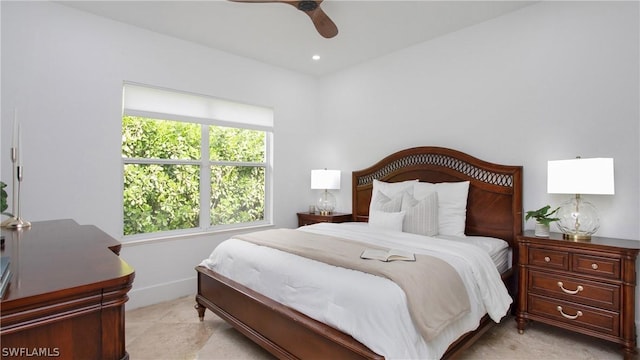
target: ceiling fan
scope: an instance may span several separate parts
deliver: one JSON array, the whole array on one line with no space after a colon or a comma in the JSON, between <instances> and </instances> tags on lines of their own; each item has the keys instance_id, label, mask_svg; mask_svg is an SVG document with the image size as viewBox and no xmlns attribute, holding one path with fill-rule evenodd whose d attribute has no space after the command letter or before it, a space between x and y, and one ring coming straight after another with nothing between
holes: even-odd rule
<instances>
[{"instance_id":1,"label":"ceiling fan","mask_svg":"<svg viewBox=\"0 0 640 360\"><path fill-rule=\"evenodd\" d=\"M272 2L289 4L295 7L299 10L307 14L311 19L315 27L320 35L326 38L332 38L338 34L338 30L335 24L321 8L320 5L324 0L303 0L299 1L281 0L229 0L235 2L258 3L272 3Z\"/></svg>"}]
</instances>

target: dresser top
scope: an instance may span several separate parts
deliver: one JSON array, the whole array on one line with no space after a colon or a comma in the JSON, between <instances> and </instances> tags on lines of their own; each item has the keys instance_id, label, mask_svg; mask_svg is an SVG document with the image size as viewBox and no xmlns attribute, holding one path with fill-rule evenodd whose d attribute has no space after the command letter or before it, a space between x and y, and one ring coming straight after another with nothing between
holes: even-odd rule
<instances>
[{"instance_id":1,"label":"dresser top","mask_svg":"<svg viewBox=\"0 0 640 360\"><path fill-rule=\"evenodd\" d=\"M56 296L52 294L63 292L69 294L75 291L97 291L105 287L118 286L132 281L135 271L117 255L120 248L119 242L98 228L92 225L80 225L72 220L55 220L52 221L33 222L31 227L18 230L2 229L2 233L5 237L5 245L2 251L2 256L10 256L10 267L13 273L9 287L1 301L3 314L12 302L34 301L26 299L43 296Z\"/></svg>"}]
</instances>

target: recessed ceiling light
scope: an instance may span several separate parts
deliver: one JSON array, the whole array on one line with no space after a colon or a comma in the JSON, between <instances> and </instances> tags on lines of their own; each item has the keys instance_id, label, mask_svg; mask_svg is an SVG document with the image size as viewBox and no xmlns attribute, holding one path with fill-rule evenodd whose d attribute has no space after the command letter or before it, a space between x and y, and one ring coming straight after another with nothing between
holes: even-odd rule
<instances>
[{"instance_id":1,"label":"recessed ceiling light","mask_svg":"<svg viewBox=\"0 0 640 360\"><path fill-rule=\"evenodd\" d=\"M320 59L320 55L316 55L318 54L314 55L313 54L312 59L316 61Z\"/></svg>"}]
</instances>

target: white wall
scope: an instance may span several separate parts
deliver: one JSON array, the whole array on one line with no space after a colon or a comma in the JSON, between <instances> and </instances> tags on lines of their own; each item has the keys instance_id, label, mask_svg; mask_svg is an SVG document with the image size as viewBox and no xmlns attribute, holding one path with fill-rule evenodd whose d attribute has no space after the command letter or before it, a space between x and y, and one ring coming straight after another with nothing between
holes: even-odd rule
<instances>
[{"instance_id":1,"label":"white wall","mask_svg":"<svg viewBox=\"0 0 640 360\"><path fill-rule=\"evenodd\" d=\"M22 192L22 216L31 221L71 218L82 224L94 224L119 239L122 232L121 217L122 168L120 151L121 131L122 85L125 80L183 90L274 108L275 117L274 182L274 222L276 226L291 227L297 225L295 213L306 208L307 200L300 201L287 194L309 192L309 165L301 164L298 154L310 151L307 138L315 133L317 81L313 78L98 17L50 2L2 2L2 145L2 179L11 186L11 169L8 152L11 141L13 112L16 107L23 131L24 177ZM123 246L122 257L136 269L136 277L128 308L195 293L195 267L229 233L213 236L197 236L135 246Z\"/></svg>"},{"instance_id":2,"label":"white wall","mask_svg":"<svg viewBox=\"0 0 640 360\"><path fill-rule=\"evenodd\" d=\"M274 107L276 120L274 225L295 227L295 212L306 209L315 197L309 189L309 169L327 167L343 170L342 190L337 192L339 210L351 211L350 171L364 168L391 152L412 146L429 145L452 147L488 161L524 165L524 210L561 202L564 197L546 194L546 160L604 156L616 158L616 195L588 197L603 213L600 235L638 239L640 235L640 149L638 47L639 39L638 2L545 2L369 62L318 80L90 15L55 4L2 2L2 150L0 157L3 180L11 172L6 151L15 106L24 128L25 175L23 201L24 216L32 221L71 217L82 223L95 224L117 238L120 232L120 90L124 79ZM129 308L193 293L195 284L193 267L228 233L207 238L197 236L123 248L122 256L137 270Z\"/></svg>"}]
</instances>

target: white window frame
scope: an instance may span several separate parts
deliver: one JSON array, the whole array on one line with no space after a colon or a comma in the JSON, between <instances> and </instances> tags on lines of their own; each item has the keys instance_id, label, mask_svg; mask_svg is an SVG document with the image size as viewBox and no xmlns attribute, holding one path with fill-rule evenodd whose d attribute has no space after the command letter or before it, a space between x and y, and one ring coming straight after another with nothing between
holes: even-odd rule
<instances>
[{"instance_id":1,"label":"white window frame","mask_svg":"<svg viewBox=\"0 0 640 360\"><path fill-rule=\"evenodd\" d=\"M176 159L121 158L121 179L124 179L124 165L129 164L196 165L200 166L200 227L131 235L124 235L124 211L121 212L121 232L123 240L127 243L195 234L227 231L273 225L272 215L273 131L273 113L272 109L223 100L207 96L125 82L123 88L123 107L122 116L134 116L152 119L187 122L201 125L201 156L200 160ZM211 225L210 201L211 187L210 168L217 165L230 166L257 166L265 168L265 179L264 220L247 223ZM265 158L263 162L210 161L209 125L265 131ZM182 104L206 109L210 117L214 114L230 120L208 117L191 116L185 111L170 109L170 95L176 95ZM140 107L127 106L127 89L135 91L141 90ZM238 105L240 111L216 111L215 106ZM168 110L167 113L147 110L153 108L152 95L157 95L158 108ZM120 196L122 209L124 209L124 182L122 182ZM257 118L256 122L246 121L248 116ZM147 94L144 90L150 90Z\"/></svg>"}]
</instances>

